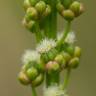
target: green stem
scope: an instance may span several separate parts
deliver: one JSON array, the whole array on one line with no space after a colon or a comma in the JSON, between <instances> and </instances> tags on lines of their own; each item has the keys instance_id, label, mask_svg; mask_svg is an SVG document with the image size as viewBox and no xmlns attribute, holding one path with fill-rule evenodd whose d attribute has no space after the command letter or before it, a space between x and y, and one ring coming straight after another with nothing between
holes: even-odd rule
<instances>
[{"instance_id":1,"label":"green stem","mask_svg":"<svg viewBox=\"0 0 96 96\"><path fill-rule=\"evenodd\" d=\"M61 45L64 41L70 31L71 23L72 22L67 22L64 33L62 37L57 43L57 45Z\"/></svg>"},{"instance_id":2,"label":"green stem","mask_svg":"<svg viewBox=\"0 0 96 96\"><path fill-rule=\"evenodd\" d=\"M55 39L57 34L57 13L56 6L56 2L53 1L55 0L47 0L46 3L48 3L51 7L52 12L51 13L49 16L47 16L44 22L45 24L44 23L45 30L45 34L48 38L52 38Z\"/></svg>"},{"instance_id":3,"label":"green stem","mask_svg":"<svg viewBox=\"0 0 96 96\"><path fill-rule=\"evenodd\" d=\"M32 96L37 96L35 88L32 86L31 85L32 91Z\"/></svg>"},{"instance_id":4,"label":"green stem","mask_svg":"<svg viewBox=\"0 0 96 96\"><path fill-rule=\"evenodd\" d=\"M65 74L64 81L62 88L64 90L67 88L68 84L71 71L70 67L68 70L67 68L67 73Z\"/></svg>"},{"instance_id":5,"label":"green stem","mask_svg":"<svg viewBox=\"0 0 96 96\"><path fill-rule=\"evenodd\" d=\"M60 77L60 72L54 72L52 73L48 74L50 73L46 73L46 85L47 87L53 85L58 84L59 86L59 80L60 82L59 78L60 79L59 75Z\"/></svg>"},{"instance_id":6,"label":"green stem","mask_svg":"<svg viewBox=\"0 0 96 96\"><path fill-rule=\"evenodd\" d=\"M42 35L39 24L38 22L36 25L36 34L35 32L37 43L39 43L42 39Z\"/></svg>"}]
</instances>

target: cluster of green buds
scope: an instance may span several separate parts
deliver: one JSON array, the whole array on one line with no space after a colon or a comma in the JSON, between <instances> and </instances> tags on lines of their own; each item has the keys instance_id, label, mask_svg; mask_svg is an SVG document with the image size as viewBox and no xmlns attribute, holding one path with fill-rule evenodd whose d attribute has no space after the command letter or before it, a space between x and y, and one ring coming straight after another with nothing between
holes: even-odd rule
<instances>
[{"instance_id":1,"label":"cluster of green buds","mask_svg":"<svg viewBox=\"0 0 96 96\"><path fill-rule=\"evenodd\" d=\"M79 16L80 16L80 14L84 12L84 9L83 4L76 0L24 0L25 18L24 16L23 24L33 33L35 33L37 44L36 43L36 48L33 50L27 50L25 53L22 57L22 61L23 65L20 72L18 76L19 81L24 85L31 85L33 94L33 96L36 96L36 92L34 88L35 88L40 85L44 82L45 88L44 96L51 96L49 95L56 96L67 96L65 91L67 90L68 82L70 76L71 70L76 69L78 66L80 62L81 50L81 48L75 44L76 39L75 32L72 32L71 30L71 26L73 19L74 19ZM58 12L66 21L66 25L64 25L64 31L60 36L60 32L57 33L57 20ZM60 75L62 71L66 72L64 76L64 81L62 85L60 78Z\"/></svg>"},{"instance_id":2,"label":"cluster of green buds","mask_svg":"<svg viewBox=\"0 0 96 96\"><path fill-rule=\"evenodd\" d=\"M81 15L84 11L84 9L83 4L76 0L58 0L57 5L57 9L61 16L63 16L66 20L70 21Z\"/></svg>"},{"instance_id":3,"label":"cluster of green buds","mask_svg":"<svg viewBox=\"0 0 96 96\"><path fill-rule=\"evenodd\" d=\"M43 82L44 78L44 64L40 59L40 57L38 53L34 51L29 50L27 51L26 51L22 58L22 60L24 64L21 70L21 71L18 76L19 81L24 85L31 85L35 87L39 85ZM38 57L33 57L34 55Z\"/></svg>"},{"instance_id":4,"label":"cluster of green buds","mask_svg":"<svg viewBox=\"0 0 96 96\"><path fill-rule=\"evenodd\" d=\"M35 32L36 30L36 26L39 24L41 24L42 20L45 20L43 19L51 13L51 6L47 4L42 0L24 0L24 6L25 12L25 16L23 20L23 25L32 32Z\"/></svg>"}]
</instances>

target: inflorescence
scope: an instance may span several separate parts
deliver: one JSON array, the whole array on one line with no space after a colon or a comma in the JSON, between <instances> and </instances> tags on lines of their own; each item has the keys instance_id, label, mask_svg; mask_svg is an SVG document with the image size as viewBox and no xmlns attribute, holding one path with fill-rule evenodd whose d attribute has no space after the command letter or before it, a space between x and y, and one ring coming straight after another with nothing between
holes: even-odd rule
<instances>
[{"instance_id":1,"label":"inflorescence","mask_svg":"<svg viewBox=\"0 0 96 96\"><path fill-rule=\"evenodd\" d=\"M23 65L20 72L18 76L19 81L24 85L31 85L33 93L35 92L34 96L36 96L35 88L45 82L44 96L67 96L67 94L65 91L67 90L68 80L72 69L76 69L78 67L80 60L81 53L81 49L78 45L77 47L75 43L77 41L76 37L75 32L71 31L71 25L73 20L78 17L84 12L84 8L83 4L76 0L24 0L24 5L25 15L23 20L23 24L28 30L34 34L35 34L37 42L36 48L33 51L32 49L26 50L22 57L22 61ZM57 15L58 13L63 17L66 22L67 22L65 27L64 28L64 32L61 33L57 32ZM64 81L62 84L60 81L60 73L64 70L66 70L66 74L64 77Z\"/></svg>"}]
</instances>

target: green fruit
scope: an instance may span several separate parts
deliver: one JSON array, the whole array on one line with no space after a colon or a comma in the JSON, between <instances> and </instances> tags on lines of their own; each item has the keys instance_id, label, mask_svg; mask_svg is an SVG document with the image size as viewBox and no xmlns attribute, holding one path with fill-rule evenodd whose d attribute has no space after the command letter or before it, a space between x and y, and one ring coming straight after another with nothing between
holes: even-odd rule
<instances>
[{"instance_id":1,"label":"green fruit","mask_svg":"<svg viewBox=\"0 0 96 96\"><path fill-rule=\"evenodd\" d=\"M76 45L74 52L74 56L76 57L80 57L81 55L81 48L77 46Z\"/></svg>"},{"instance_id":2,"label":"green fruit","mask_svg":"<svg viewBox=\"0 0 96 96\"><path fill-rule=\"evenodd\" d=\"M73 0L61 0L61 1L63 4L65 8L69 8L69 7Z\"/></svg>"},{"instance_id":3,"label":"green fruit","mask_svg":"<svg viewBox=\"0 0 96 96\"><path fill-rule=\"evenodd\" d=\"M67 63L71 58L71 57L69 53L63 52L62 53L62 54L64 58L66 61Z\"/></svg>"},{"instance_id":4,"label":"green fruit","mask_svg":"<svg viewBox=\"0 0 96 96\"><path fill-rule=\"evenodd\" d=\"M35 6L35 4L40 0L29 0L31 5L34 6Z\"/></svg>"},{"instance_id":5,"label":"green fruit","mask_svg":"<svg viewBox=\"0 0 96 96\"><path fill-rule=\"evenodd\" d=\"M18 80L19 80L21 84L26 85L27 85L31 82L30 81L24 72L21 71L18 76Z\"/></svg>"},{"instance_id":6,"label":"green fruit","mask_svg":"<svg viewBox=\"0 0 96 96\"><path fill-rule=\"evenodd\" d=\"M26 74L30 80L34 80L38 75L39 74L36 68L33 67L29 68L26 72Z\"/></svg>"},{"instance_id":7,"label":"green fruit","mask_svg":"<svg viewBox=\"0 0 96 96\"><path fill-rule=\"evenodd\" d=\"M59 2L59 4L58 2L56 6L57 10L61 13L64 9L64 6Z\"/></svg>"},{"instance_id":8,"label":"green fruit","mask_svg":"<svg viewBox=\"0 0 96 96\"><path fill-rule=\"evenodd\" d=\"M75 14L72 12L74 11L72 11L68 9L69 10L65 10L60 14L66 19L64 20L71 21L75 18Z\"/></svg>"},{"instance_id":9,"label":"green fruit","mask_svg":"<svg viewBox=\"0 0 96 96\"><path fill-rule=\"evenodd\" d=\"M24 4L23 4L25 11L31 6L29 0L24 0Z\"/></svg>"},{"instance_id":10,"label":"green fruit","mask_svg":"<svg viewBox=\"0 0 96 96\"><path fill-rule=\"evenodd\" d=\"M75 57L73 58L69 61L68 67L73 68L77 68L79 64L79 58Z\"/></svg>"},{"instance_id":11,"label":"green fruit","mask_svg":"<svg viewBox=\"0 0 96 96\"><path fill-rule=\"evenodd\" d=\"M39 1L35 6L36 10L41 14L45 11L46 7L46 3L43 1Z\"/></svg>"},{"instance_id":12,"label":"green fruit","mask_svg":"<svg viewBox=\"0 0 96 96\"><path fill-rule=\"evenodd\" d=\"M32 86L36 87L37 86L38 86L43 82L44 78L43 74L39 74L36 78L36 79L32 81Z\"/></svg>"},{"instance_id":13,"label":"green fruit","mask_svg":"<svg viewBox=\"0 0 96 96\"><path fill-rule=\"evenodd\" d=\"M37 10L33 7L29 7L31 8L28 8L25 16L25 19L28 21L33 20L31 19L37 20L38 18L38 14Z\"/></svg>"},{"instance_id":14,"label":"green fruit","mask_svg":"<svg viewBox=\"0 0 96 96\"><path fill-rule=\"evenodd\" d=\"M49 15L51 13L51 9L50 5L47 5L45 10L42 16L44 17Z\"/></svg>"},{"instance_id":15,"label":"green fruit","mask_svg":"<svg viewBox=\"0 0 96 96\"><path fill-rule=\"evenodd\" d=\"M27 30L28 28L33 34L35 32L36 26L36 22L31 20L31 21L28 22L26 26Z\"/></svg>"},{"instance_id":16,"label":"green fruit","mask_svg":"<svg viewBox=\"0 0 96 96\"><path fill-rule=\"evenodd\" d=\"M48 72L57 71L61 68L60 67L59 64L55 61L50 61L46 64L46 68Z\"/></svg>"},{"instance_id":17,"label":"green fruit","mask_svg":"<svg viewBox=\"0 0 96 96\"><path fill-rule=\"evenodd\" d=\"M76 1L75 1L70 5L70 9L75 13L75 16L79 16L78 15L80 11L80 2Z\"/></svg>"}]
</instances>

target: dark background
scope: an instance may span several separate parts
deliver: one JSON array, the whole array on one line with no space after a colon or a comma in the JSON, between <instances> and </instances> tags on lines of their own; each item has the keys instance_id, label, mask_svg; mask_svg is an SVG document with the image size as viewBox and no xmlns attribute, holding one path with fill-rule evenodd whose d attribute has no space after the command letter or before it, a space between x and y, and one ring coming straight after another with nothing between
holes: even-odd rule
<instances>
[{"instance_id":1,"label":"dark background","mask_svg":"<svg viewBox=\"0 0 96 96\"><path fill-rule=\"evenodd\" d=\"M22 65L20 60L21 56L21 55L25 49L30 48L34 48L35 39L33 35L24 28L21 23L22 20L24 15L24 11L22 6L23 2L23 0L0 0L0 96L31 96L31 89L23 86L17 81L17 75L20 70ZM96 96L96 52L96 9L96 1L94 0L80 0L85 4L86 8L86 13L85 13L76 20L74 21L72 29L76 31L76 32L78 40L78 46L79 44L82 48L82 59L80 65L80 67L76 70L73 71L71 76L69 89L70 95L71 96ZM63 20L59 18L58 22L59 29L61 30L63 26L62 21Z\"/></svg>"}]
</instances>

